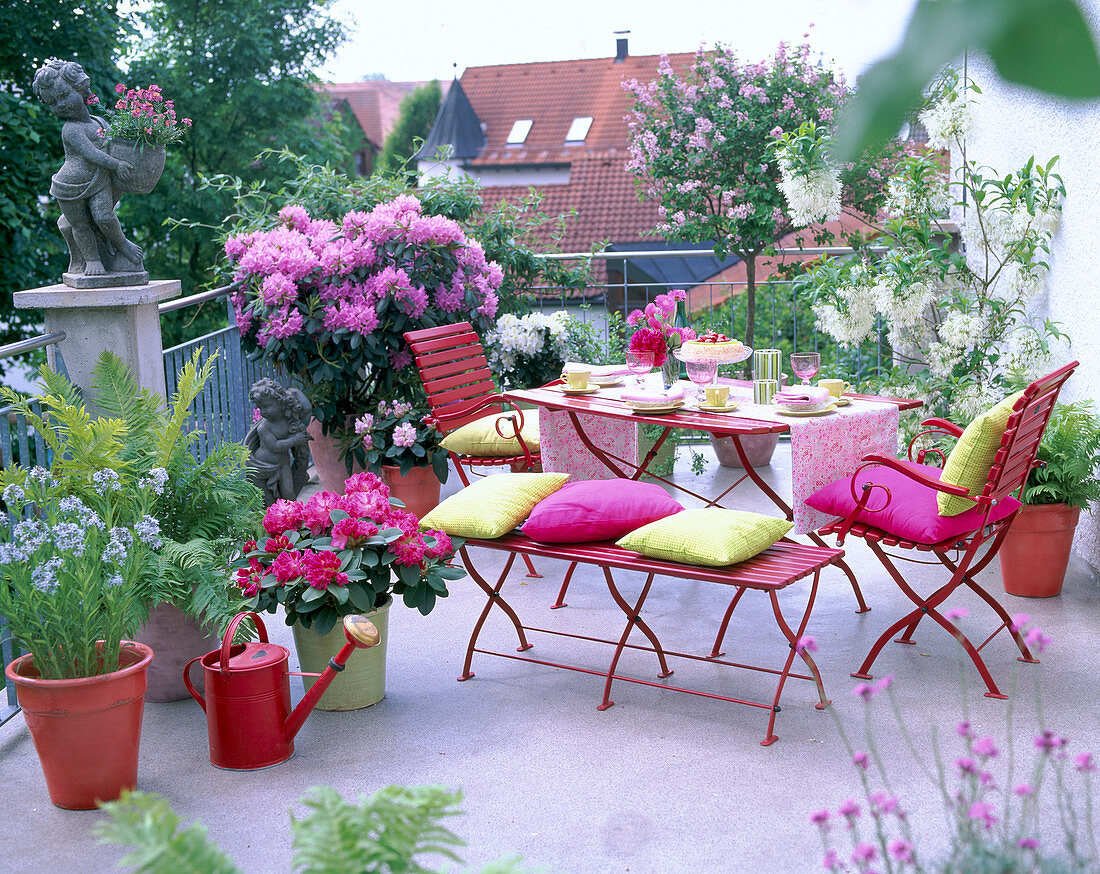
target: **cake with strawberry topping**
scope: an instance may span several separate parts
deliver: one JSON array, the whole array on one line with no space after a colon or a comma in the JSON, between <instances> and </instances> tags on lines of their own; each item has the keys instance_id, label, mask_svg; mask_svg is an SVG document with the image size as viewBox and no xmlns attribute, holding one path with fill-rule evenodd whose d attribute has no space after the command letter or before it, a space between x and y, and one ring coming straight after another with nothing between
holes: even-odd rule
<instances>
[{"instance_id":1,"label":"cake with strawberry topping","mask_svg":"<svg viewBox=\"0 0 1100 874\"><path fill-rule=\"evenodd\" d=\"M711 331L698 335L695 340L683 342L680 351L680 357L686 360L714 360L720 363L725 362L735 362L745 359L745 347L741 341L732 339L721 333Z\"/></svg>"}]
</instances>

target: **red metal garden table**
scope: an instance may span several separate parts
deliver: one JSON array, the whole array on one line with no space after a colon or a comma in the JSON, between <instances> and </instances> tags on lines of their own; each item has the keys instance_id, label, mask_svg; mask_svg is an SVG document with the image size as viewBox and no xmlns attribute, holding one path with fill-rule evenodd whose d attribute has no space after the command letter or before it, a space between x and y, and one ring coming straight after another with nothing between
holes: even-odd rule
<instances>
[{"instance_id":1,"label":"red metal garden table","mask_svg":"<svg viewBox=\"0 0 1100 874\"><path fill-rule=\"evenodd\" d=\"M701 501L707 506L722 506L721 501L738 485L749 479L789 520L797 519L794 510L750 464L741 439L746 436L789 433L793 423L809 423L810 419L783 419L751 404L744 404L744 413L713 413L700 410L690 403L670 413L637 412L618 397L619 390L605 389L583 395L565 393L560 380L538 388L505 393L511 400L566 414L582 446L616 477L636 479L646 475ZM706 432L718 437L730 437L745 472L719 494L706 496L649 471L649 467L675 427ZM632 425L647 424L660 426L663 431L644 457L633 459L602 446L588 434L593 417ZM849 395L852 404L832 414L854 427L862 416L874 409L895 408L897 412L921 407L921 400L859 395ZM844 562L839 562L853 588L861 612L868 609L854 575ZM731 395L746 392L751 384L735 380L719 380L731 386ZM867 448L860 445L845 475L854 471ZM820 547L826 544L814 531L798 528L797 533L804 534ZM804 450L803 455L812 454L812 450ZM836 479L835 465L831 475Z\"/></svg>"}]
</instances>

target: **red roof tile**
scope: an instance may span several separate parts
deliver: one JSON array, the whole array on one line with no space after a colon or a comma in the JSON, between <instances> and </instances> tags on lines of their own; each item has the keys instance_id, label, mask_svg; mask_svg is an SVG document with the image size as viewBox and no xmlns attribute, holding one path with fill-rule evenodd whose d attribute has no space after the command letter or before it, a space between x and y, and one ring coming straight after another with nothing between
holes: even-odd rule
<instances>
[{"instance_id":1,"label":"red roof tile","mask_svg":"<svg viewBox=\"0 0 1100 874\"><path fill-rule=\"evenodd\" d=\"M337 101L345 100L368 140L379 150L382 146L385 138L398 119L401 100L425 82L392 82L385 80L370 80L352 83L327 84L322 87ZM441 83L445 93L449 83Z\"/></svg>"},{"instance_id":2,"label":"red roof tile","mask_svg":"<svg viewBox=\"0 0 1100 874\"><path fill-rule=\"evenodd\" d=\"M608 58L517 64L467 68L460 81L478 117L485 125L487 147L472 164L482 166L523 164L570 163L585 152L626 148L629 138L624 117L633 103L632 95L621 86L623 81L633 79L646 82L656 78L660 55L629 57L620 63ZM565 145L565 138L573 118L591 117L593 122L583 144ZM523 145L507 145L506 141L514 121L531 118L533 125ZM693 53L672 54L668 58L676 70L689 66L694 57Z\"/></svg>"}]
</instances>

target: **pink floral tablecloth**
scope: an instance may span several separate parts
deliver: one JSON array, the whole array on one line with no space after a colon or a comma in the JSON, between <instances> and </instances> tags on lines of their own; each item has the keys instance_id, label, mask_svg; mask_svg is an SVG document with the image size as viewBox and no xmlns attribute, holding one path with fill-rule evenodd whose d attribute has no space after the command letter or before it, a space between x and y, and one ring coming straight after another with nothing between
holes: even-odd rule
<instances>
[{"instance_id":1,"label":"pink floral tablecloth","mask_svg":"<svg viewBox=\"0 0 1100 874\"><path fill-rule=\"evenodd\" d=\"M826 415L809 417L784 416L773 406L756 405L751 402L751 389L731 387L731 396L739 401L738 417L764 421L782 422L790 427L792 459L792 507L796 533L805 534L818 528L834 518L806 506L804 499L826 485L854 472L861 458L868 453L896 454L899 412L895 404L857 400ZM609 479L616 476L588 451L577 435L566 411L540 410L540 442L544 470L570 473L574 479ZM632 423L582 413L579 418L591 441L610 453L634 461L637 457L637 427Z\"/></svg>"},{"instance_id":2,"label":"pink floral tablecloth","mask_svg":"<svg viewBox=\"0 0 1100 874\"><path fill-rule=\"evenodd\" d=\"M805 505L805 499L821 488L854 472L862 457L870 453L879 453L894 456L897 451L899 408L894 404L856 400L830 414L810 417L797 417L780 414L774 406L762 406L751 403L751 389L733 389L730 394L739 400L738 415L757 420L784 422L790 426L792 461L792 506L796 533L804 534L817 529L835 518Z\"/></svg>"},{"instance_id":3,"label":"pink floral tablecloth","mask_svg":"<svg viewBox=\"0 0 1100 874\"><path fill-rule=\"evenodd\" d=\"M567 412L542 408L539 413L540 451L544 470L550 472L567 472L573 480L613 479L617 475L596 458L580 439ZM634 423L592 415L580 414L578 418L588 438L597 446L612 455L635 462L637 454L637 427Z\"/></svg>"}]
</instances>

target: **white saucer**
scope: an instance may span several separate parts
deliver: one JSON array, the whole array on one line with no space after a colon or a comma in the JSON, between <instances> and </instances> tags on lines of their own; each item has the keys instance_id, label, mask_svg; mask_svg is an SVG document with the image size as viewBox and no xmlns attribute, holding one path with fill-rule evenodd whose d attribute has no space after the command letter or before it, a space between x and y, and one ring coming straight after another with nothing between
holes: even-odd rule
<instances>
[{"instance_id":1,"label":"white saucer","mask_svg":"<svg viewBox=\"0 0 1100 874\"><path fill-rule=\"evenodd\" d=\"M841 397L832 403L837 407L842 407L848 405L852 402L851 398L845 397Z\"/></svg>"},{"instance_id":2,"label":"white saucer","mask_svg":"<svg viewBox=\"0 0 1100 874\"><path fill-rule=\"evenodd\" d=\"M825 415L836 411L837 405L834 403L821 410L809 411L798 411L778 409L775 411L780 415L795 417L812 417Z\"/></svg>"},{"instance_id":3,"label":"white saucer","mask_svg":"<svg viewBox=\"0 0 1100 874\"><path fill-rule=\"evenodd\" d=\"M594 385L601 388L618 386L623 383L623 377L617 377L609 379L606 378L602 379L590 377L589 382Z\"/></svg>"},{"instance_id":4,"label":"white saucer","mask_svg":"<svg viewBox=\"0 0 1100 874\"><path fill-rule=\"evenodd\" d=\"M661 413L672 412L683 407L685 403L683 400L677 400L668 405L660 406L636 406L627 401L627 403L634 412L639 413Z\"/></svg>"},{"instance_id":5,"label":"white saucer","mask_svg":"<svg viewBox=\"0 0 1100 874\"><path fill-rule=\"evenodd\" d=\"M723 406L718 406L705 403L701 403L697 404L698 409L706 412L719 413L728 413L736 411L739 405L736 401L732 401Z\"/></svg>"},{"instance_id":6,"label":"white saucer","mask_svg":"<svg viewBox=\"0 0 1100 874\"><path fill-rule=\"evenodd\" d=\"M596 385L591 385L581 389L572 388L567 385L563 385L561 390L565 393L570 394L579 394L577 395L590 394L599 391L600 386Z\"/></svg>"}]
</instances>

